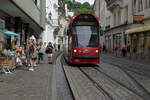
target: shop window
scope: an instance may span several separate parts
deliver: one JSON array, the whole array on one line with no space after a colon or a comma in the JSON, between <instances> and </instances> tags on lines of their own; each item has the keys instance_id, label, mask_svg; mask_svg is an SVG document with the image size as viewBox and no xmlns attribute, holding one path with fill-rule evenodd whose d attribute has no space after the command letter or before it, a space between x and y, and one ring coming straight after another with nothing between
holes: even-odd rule
<instances>
[{"instance_id":1,"label":"shop window","mask_svg":"<svg viewBox=\"0 0 150 100\"><path fill-rule=\"evenodd\" d=\"M146 36L148 37L147 38L146 41L147 39L146 43L146 47L149 55L150 57L150 34Z\"/></svg>"},{"instance_id":2,"label":"shop window","mask_svg":"<svg viewBox=\"0 0 150 100\"><path fill-rule=\"evenodd\" d=\"M143 53L144 51L144 46L145 48L144 43L144 35L142 34L139 35L138 47L139 53Z\"/></svg>"}]
</instances>

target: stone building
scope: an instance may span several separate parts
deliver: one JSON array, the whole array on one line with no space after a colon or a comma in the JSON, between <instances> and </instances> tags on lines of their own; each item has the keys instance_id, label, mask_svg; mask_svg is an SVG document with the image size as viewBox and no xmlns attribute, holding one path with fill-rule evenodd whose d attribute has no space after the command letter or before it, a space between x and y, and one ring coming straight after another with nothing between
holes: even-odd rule
<instances>
[{"instance_id":1,"label":"stone building","mask_svg":"<svg viewBox=\"0 0 150 100\"><path fill-rule=\"evenodd\" d=\"M100 16L100 19L102 27L104 27L104 38L107 49L111 52L114 52L115 50L116 45L120 45L120 51L121 53L121 48L127 45L128 43L128 41L131 45L130 53L134 55L134 57L140 57L149 58L145 56L148 55L150 56L150 49L149 51L150 45L149 35L150 27L150 4L150 0L95 0L95 2L99 2L100 3L95 3L94 7L95 7L96 14ZM140 16L139 18L144 22L142 23L134 23L134 20L135 16ZM105 10L101 10L102 8L106 8Z\"/></svg>"},{"instance_id":2,"label":"stone building","mask_svg":"<svg viewBox=\"0 0 150 100\"><path fill-rule=\"evenodd\" d=\"M52 42L54 45L56 42L56 35L58 35L54 33L55 29L58 28L58 0L46 0L46 24L45 31L41 34L42 42L47 42L45 43Z\"/></svg>"},{"instance_id":3,"label":"stone building","mask_svg":"<svg viewBox=\"0 0 150 100\"><path fill-rule=\"evenodd\" d=\"M131 45L131 51L130 51L133 55L135 57L139 58L150 59L150 12L149 14L150 10L150 0L134 0L130 1L130 5L131 3L132 5L130 12L130 21L128 31L127 29L125 33L128 37L128 41L130 41ZM134 21L134 16L139 16L140 19L138 23L132 23L134 22L133 19ZM141 21L143 22L140 22Z\"/></svg>"},{"instance_id":4,"label":"stone building","mask_svg":"<svg viewBox=\"0 0 150 100\"><path fill-rule=\"evenodd\" d=\"M96 16L99 18L101 27L101 33L102 31L100 38L100 42L101 46L106 45L105 40L105 35L103 33L107 25L108 28L110 24L110 17L109 19L108 17L106 21L106 16L109 15L110 15L110 13L107 9L105 0L95 0L94 4L94 8ZM107 47L109 47L108 44Z\"/></svg>"}]
</instances>

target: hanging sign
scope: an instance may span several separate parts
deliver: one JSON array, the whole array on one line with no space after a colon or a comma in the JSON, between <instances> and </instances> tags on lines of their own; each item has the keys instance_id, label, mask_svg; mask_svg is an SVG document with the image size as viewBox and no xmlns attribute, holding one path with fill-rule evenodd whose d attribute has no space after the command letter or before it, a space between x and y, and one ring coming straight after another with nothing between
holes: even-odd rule
<instances>
[{"instance_id":1,"label":"hanging sign","mask_svg":"<svg viewBox=\"0 0 150 100\"><path fill-rule=\"evenodd\" d=\"M143 24L143 15L134 15L133 18L133 23L136 24Z\"/></svg>"}]
</instances>

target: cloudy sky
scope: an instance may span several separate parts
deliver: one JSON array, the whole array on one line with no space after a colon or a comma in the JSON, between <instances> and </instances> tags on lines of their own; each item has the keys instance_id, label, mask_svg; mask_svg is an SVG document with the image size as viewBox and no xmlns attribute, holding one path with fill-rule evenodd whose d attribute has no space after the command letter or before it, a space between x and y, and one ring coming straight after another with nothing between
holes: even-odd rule
<instances>
[{"instance_id":1,"label":"cloudy sky","mask_svg":"<svg viewBox=\"0 0 150 100\"><path fill-rule=\"evenodd\" d=\"M94 2L94 0L75 0L82 3L85 2L89 2L91 4L95 3Z\"/></svg>"}]
</instances>

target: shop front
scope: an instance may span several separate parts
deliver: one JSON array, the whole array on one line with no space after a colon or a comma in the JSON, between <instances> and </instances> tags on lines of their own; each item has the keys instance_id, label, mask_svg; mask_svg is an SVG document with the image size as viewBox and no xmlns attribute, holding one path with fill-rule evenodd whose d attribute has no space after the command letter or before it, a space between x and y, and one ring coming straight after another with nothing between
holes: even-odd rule
<instances>
[{"instance_id":1,"label":"shop front","mask_svg":"<svg viewBox=\"0 0 150 100\"><path fill-rule=\"evenodd\" d=\"M131 44L131 48L130 52L132 56L132 57L144 59L150 59L150 25L145 25L145 26L143 25L142 27L138 27L131 29L127 30L125 34L128 35L129 39L128 39Z\"/></svg>"},{"instance_id":2,"label":"shop front","mask_svg":"<svg viewBox=\"0 0 150 100\"><path fill-rule=\"evenodd\" d=\"M9 69L13 69L13 68L15 64L14 61L15 63L15 57L16 53L12 44L8 45L10 44L6 43L7 42L6 39L9 38L11 39L12 37L17 36L15 37L19 36L19 35L13 32L6 29L0 29L0 68L4 71L2 72L9 73L10 73ZM7 47L13 47L13 49L9 48Z\"/></svg>"}]
</instances>

